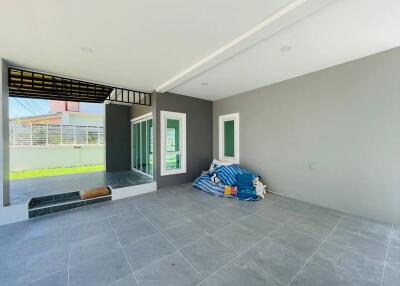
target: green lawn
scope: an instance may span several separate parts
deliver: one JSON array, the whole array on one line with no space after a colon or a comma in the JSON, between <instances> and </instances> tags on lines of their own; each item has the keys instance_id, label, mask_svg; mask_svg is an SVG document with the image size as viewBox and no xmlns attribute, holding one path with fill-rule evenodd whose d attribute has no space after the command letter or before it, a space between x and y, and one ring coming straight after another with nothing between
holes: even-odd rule
<instances>
[{"instance_id":1,"label":"green lawn","mask_svg":"<svg viewBox=\"0 0 400 286\"><path fill-rule=\"evenodd\" d=\"M15 180L32 178L53 176L73 174L88 173L102 171L106 170L104 165L93 165L89 166L75 167L63 168L43 169L33 170L18 172L10 172L10 180Z\"/></svg>"}]
</instances>

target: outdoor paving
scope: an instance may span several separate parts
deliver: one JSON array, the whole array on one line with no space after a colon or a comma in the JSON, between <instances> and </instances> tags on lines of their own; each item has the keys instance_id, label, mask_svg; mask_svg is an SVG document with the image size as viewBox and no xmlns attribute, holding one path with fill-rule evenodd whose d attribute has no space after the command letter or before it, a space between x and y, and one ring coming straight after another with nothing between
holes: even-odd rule
<instances>
[{"instance_id":1,"label":"outdoor paving","mask_svg":"<svg viewBox=\"0 0 400 286\"><path fill-rule=\"evenodd\" d=\"M264 200L256 202L244 202L214 197L193 188L189 185L181 185L138 197L99 204L0 227L0 285L49 285L53 286L100 285L120 286L125 285L230 285L325 285L400 285L400 228L279 196L270 194Z\"/></svg>"},{"instance_id":2,"label":"outdoor paving","mask_svg":"<svg viewBox=\"0 0 400 286\"><path fill-rule=\"evenodd\" d=\"M105 186L110 186L113 188L119 188L153 182L151 178L133 170L130 171L110 172L105 172L105 171L81 174L65 175L30 179L14 180L10 182L10 204L13 205L27 203L30 198L49 195L64 193Z\"/></svg>"}]
</instances>

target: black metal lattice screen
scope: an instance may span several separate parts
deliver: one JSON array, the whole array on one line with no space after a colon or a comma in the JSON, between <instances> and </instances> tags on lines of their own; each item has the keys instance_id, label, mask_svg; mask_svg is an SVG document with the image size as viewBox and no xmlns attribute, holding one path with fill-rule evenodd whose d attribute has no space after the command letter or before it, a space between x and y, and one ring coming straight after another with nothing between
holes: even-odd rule
<instances>
[{"instance_id":1,"label":"black metal lattice screen","mask_svg":"<svg viewBox=\"0 0 400 286\"><path fill-rule=\"evenodd\" d=\"M9 90L10 96L16 97L41 98L39 99L60 100L102 103L107 100L113 102L144 105L151 106L151 95L150 93L93 83L57 76L35 72L14 68L9 68Z\"/></svg>"}]
</instances>

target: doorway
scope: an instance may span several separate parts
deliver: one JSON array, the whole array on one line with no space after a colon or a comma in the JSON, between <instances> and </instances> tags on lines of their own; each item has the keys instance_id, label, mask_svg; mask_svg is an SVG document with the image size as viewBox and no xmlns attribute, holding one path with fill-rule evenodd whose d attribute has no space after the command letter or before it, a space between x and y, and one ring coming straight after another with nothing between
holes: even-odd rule
<instances>
[{"instance_id":1,"label":"doorway","mask_svg":"<svg viewBox=\"0 0 400 286\"><path fill-rule=\"evenodd\" d=\"M142 116L135 118L131 121L131 163L132 169L151 177L152 179L153 175L154 160L153 153L154 146L153 139L153 120L152 113L149 113Z\"/></svg>"}]
</instances>

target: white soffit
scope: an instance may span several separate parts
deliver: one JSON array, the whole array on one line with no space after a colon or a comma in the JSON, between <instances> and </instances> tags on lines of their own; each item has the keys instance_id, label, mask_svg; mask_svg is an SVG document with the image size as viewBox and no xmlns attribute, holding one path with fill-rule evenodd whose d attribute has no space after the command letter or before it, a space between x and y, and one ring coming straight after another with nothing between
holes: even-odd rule
<instances>
[{"instance_id":1,"label":"white soffit","mask_svg":"<svg viewBox=\"0 0 400 286\"><path fill-rule=\"evenodd\" d=\"M38 1L24 0L5 0L1 2L0 31L0 58L4 58L14 65L69 77L146 91L151 91L194 63L205 57L234 38L250 29L293 0L207 0L197 1L175 0L122 0L118 1L100 0L42 0Z\"/></svg>"},{"instance_id":2,"label":"white soffit","mask_svg":"<svg viewBox=\"0 0 400 286\"><path fill-rule=\"evenodd\" d=\"M400 0L335 0L316 12L284 29L277 33L273 33L263 41L246 49L232 57L219 57L223 61L208 62L212 67L204 65L205 69L198 68L199 73L194 72L190 74L189 79L182 77L183 83L170 91L211 100L215 100L295 77L400 46ZM291 50L287 52L280 52L282 46L290 46ZM279 22L282 26L286 23L282 17ZM263 29L255 37L261 36ZM243 43L242 47L246 47L249 43ZM179 78L174 83L180 84ZM302 8L301 4L297 9Z\"/></svg>"}]
</instances>

